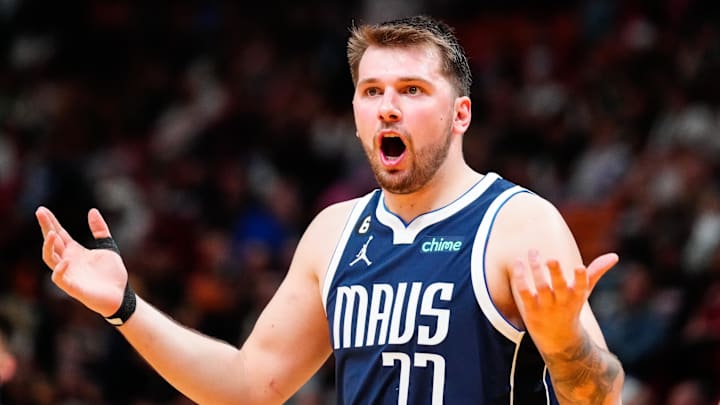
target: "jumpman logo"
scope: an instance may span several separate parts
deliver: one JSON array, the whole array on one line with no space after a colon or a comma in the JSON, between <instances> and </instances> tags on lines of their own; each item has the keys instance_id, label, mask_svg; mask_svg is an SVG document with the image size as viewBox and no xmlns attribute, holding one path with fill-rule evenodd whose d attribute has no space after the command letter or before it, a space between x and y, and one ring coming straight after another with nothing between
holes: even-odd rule
<instances>
[{"instance_id":1,"label":"jumpman logo","mask_svg":"<svg viewBox=\"0 0 720 405\"><path fill-rule=\"evenodd\" d=\"M356 258L348 265L352 266L358 262L358 261L362 260L367 264L365 265L369 266L373 263L368 259L367 254L367 249L370 242L373 238L371 234L368 239L363 245L360 251L356 254Z\"/></svg>"}]
</instances>

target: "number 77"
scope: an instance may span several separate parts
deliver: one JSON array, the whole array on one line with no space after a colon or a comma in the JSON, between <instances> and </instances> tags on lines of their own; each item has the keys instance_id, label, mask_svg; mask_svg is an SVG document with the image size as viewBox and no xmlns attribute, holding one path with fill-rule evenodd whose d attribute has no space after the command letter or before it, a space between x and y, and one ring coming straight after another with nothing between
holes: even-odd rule
<instances>
[{"instance_id":1,"label":"number 77","mask_svg":"<svg viewBox=\"0 0 720 405\"><path fill-rule=\"evenodd\" d=\"M445 360L441 355L429 353L414 353L414 367L427 367L429 362L433 362L433 368L432 405L443 405L443 399L445 372ZM382 359L383 366L394 366L396 362L400 364L400 380L398 398L398 405L407 405L410 380L410 375L411 359L409 354L398 352L382 352Z\"/></svg>"}]
</instances>

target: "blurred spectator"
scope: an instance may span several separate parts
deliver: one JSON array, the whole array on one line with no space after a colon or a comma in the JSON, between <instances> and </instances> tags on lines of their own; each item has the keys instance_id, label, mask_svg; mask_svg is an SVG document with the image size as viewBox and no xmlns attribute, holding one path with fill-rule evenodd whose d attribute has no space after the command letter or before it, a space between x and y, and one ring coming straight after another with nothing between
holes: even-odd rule
<instances>
[{"instance_id":1,"label":"blurred spectator","mask_svg":"<svg viewBox=\"0 0 720 405\"><path fill-rule=\"evenodd\" d=\"M598 321L602 328L609 347L618 357L622 362L627 374L633 375L640 371L642 366L658 352L665 340L668 334L667 330L671 323L673 314L657 304L665 296L660 295L654 284L650 270L643 264L639 262L625 263L617 269L621 275L617 285L618 291L612 302L603 302L607 305L598 312ZM610 305L615 307L609 310Z\"/></svg>"},{"instance_id":2,"label":"blurred spectator","mask_svg":"<svg viewBox=\"0 0 720 405\"><path fill-rule=\"evenodd\" d=\"M668 396L667 405L711 405L712 403L708 394L700 381L696 380L687 380L676 383L671 389Z\"/></svg>"},{"instance_id":3,"label":"blurred spectator","mask_svg":"<svg viewBox=\"0 0 720 405\"><path fill-rule=\"evenodd\" d=\"M691 233L683 252L684 256L683 264L689 273L696 274L710 271L714 264L718 264L713 261L720 251L720 194L713 186L701 191L697 202L698 206L694 220L692 224Z\"/></svg>"},{"instance_id":4,"label":"blurred spectator","mask_svg":"<svg viewBox=\"0 0 720 405\"><path fill-rule=\"evenodd\" d=\"M568 183L568 199L588 203L605 199L613 191L623 175L627 172L629 164L631 147L623 139L618 127L609 118L599 117L595 120L596 127L592 129L589 143L583 153L577 160Z\"/></svg>"}]
</instances>

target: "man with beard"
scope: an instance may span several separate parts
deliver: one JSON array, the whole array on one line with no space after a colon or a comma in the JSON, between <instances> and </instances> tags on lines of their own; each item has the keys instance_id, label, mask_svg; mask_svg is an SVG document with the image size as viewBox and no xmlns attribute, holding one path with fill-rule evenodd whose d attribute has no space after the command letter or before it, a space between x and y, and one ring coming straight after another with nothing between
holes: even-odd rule
<instances>
[{"instance_id":1,"label":"man with beard","mask_svg":"<svg viewBox=\"0 0 720 405\"><path fill-rule=\"evenodd\" d=\"M198 403L281 404L306 382L331 355L335 356L338 404L617 404L624 376L620 362L609 351L586 299L601 276L618 261L616 254L601 255L585 267L572 235L558 211L549 202L493 173L482 174L473 170L462 157L462 139L471 122L470 70L466 56L449 26L437 20L421 16L353 28L348 44L348 58L355 87L353 105L357 134L381 188L359 198L330 206L317 215L301 238L287 276L257 321L252 333L239 349L180 326L136 295L128 285L128 274L104 220L95 208L88 213L88 223L99 247L87 250L71 238L48 209L41 207L36 212L44 237L43 260L53 270L52 281L87 307L107 318L157 371L184 394Z\"/></svg>"}]
</instances>

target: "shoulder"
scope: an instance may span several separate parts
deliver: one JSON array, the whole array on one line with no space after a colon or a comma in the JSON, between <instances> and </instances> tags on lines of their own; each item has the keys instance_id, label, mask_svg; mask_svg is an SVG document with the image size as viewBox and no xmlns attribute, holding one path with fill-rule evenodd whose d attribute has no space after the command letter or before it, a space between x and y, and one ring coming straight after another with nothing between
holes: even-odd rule
<instances>
[{"instance_id":1,"label":"shoulder","mask_svg":"<svg viewBox=\"0 0 720 405\"><path fill-rule=\"evenodd\" d=\"M512 263L517 257L525 257L529 249L536 249L544 253L546 257L561 257L576 256L577 247L573 236L559 209L552 203L546 199L532 193L518 193L508 200L498 214L489 239L496 256L502 264Z\"/></svg>"},{"instance_id":2,"label":"shoulder","mask_svg":"<svg viewBox=\"0 0 720 405\"><path fill-rule=\"evenodd\" d=\"M514 255L520 252L527 252L526 248L534 247L539 248L538 244L556 237L560 237L564 239L567 235L567 226L560 212L555 205L546 199L531 192L521 192L512 195L502 206L497 213L491 230L490 241L496 251L505 251Z\"/></svg>"},{"instance_id":3,"label":"shoulder","mask_svg":"<svg viewBox=\"0 0 720 405\"><path fill-rule=\"evenodd\" d=\"M311 236L317 233L321 233L337 228L338 231L341 231L345 223L356 204L360 201L360 197L353 199L332 204L321 210L314 218L306 230L306 234Z\"/></svg>"},{"instance_id":4,"label":"shoulder","mask_svg":"<svg viewBox=\"0 0 720 405\"><path fill-rule=\"evenodd\" d=\"M324 279L324 274L329 264L332 255L353 209L360 199L358 198L336 203L330 205L323 209L315 216L306 229L298 244L295 254L294 262L304 264L303 267L311 269L319 280Z\"/></svg>"},{"instance_id":5,"label":"shoulder","mask_svg":"<svg viewBox=\"0 0 720 405\"><path fill-rule=\"evenodd\" d=\"M530 232L534 234L545 232L561 231L565 226L565 222L560 212L554 204L538 195L530 192L523 192L515 195L507 201L498 214L496 225L498 230L503 231L516 233L524 231Z\"/></svg>"}]
</instances>

